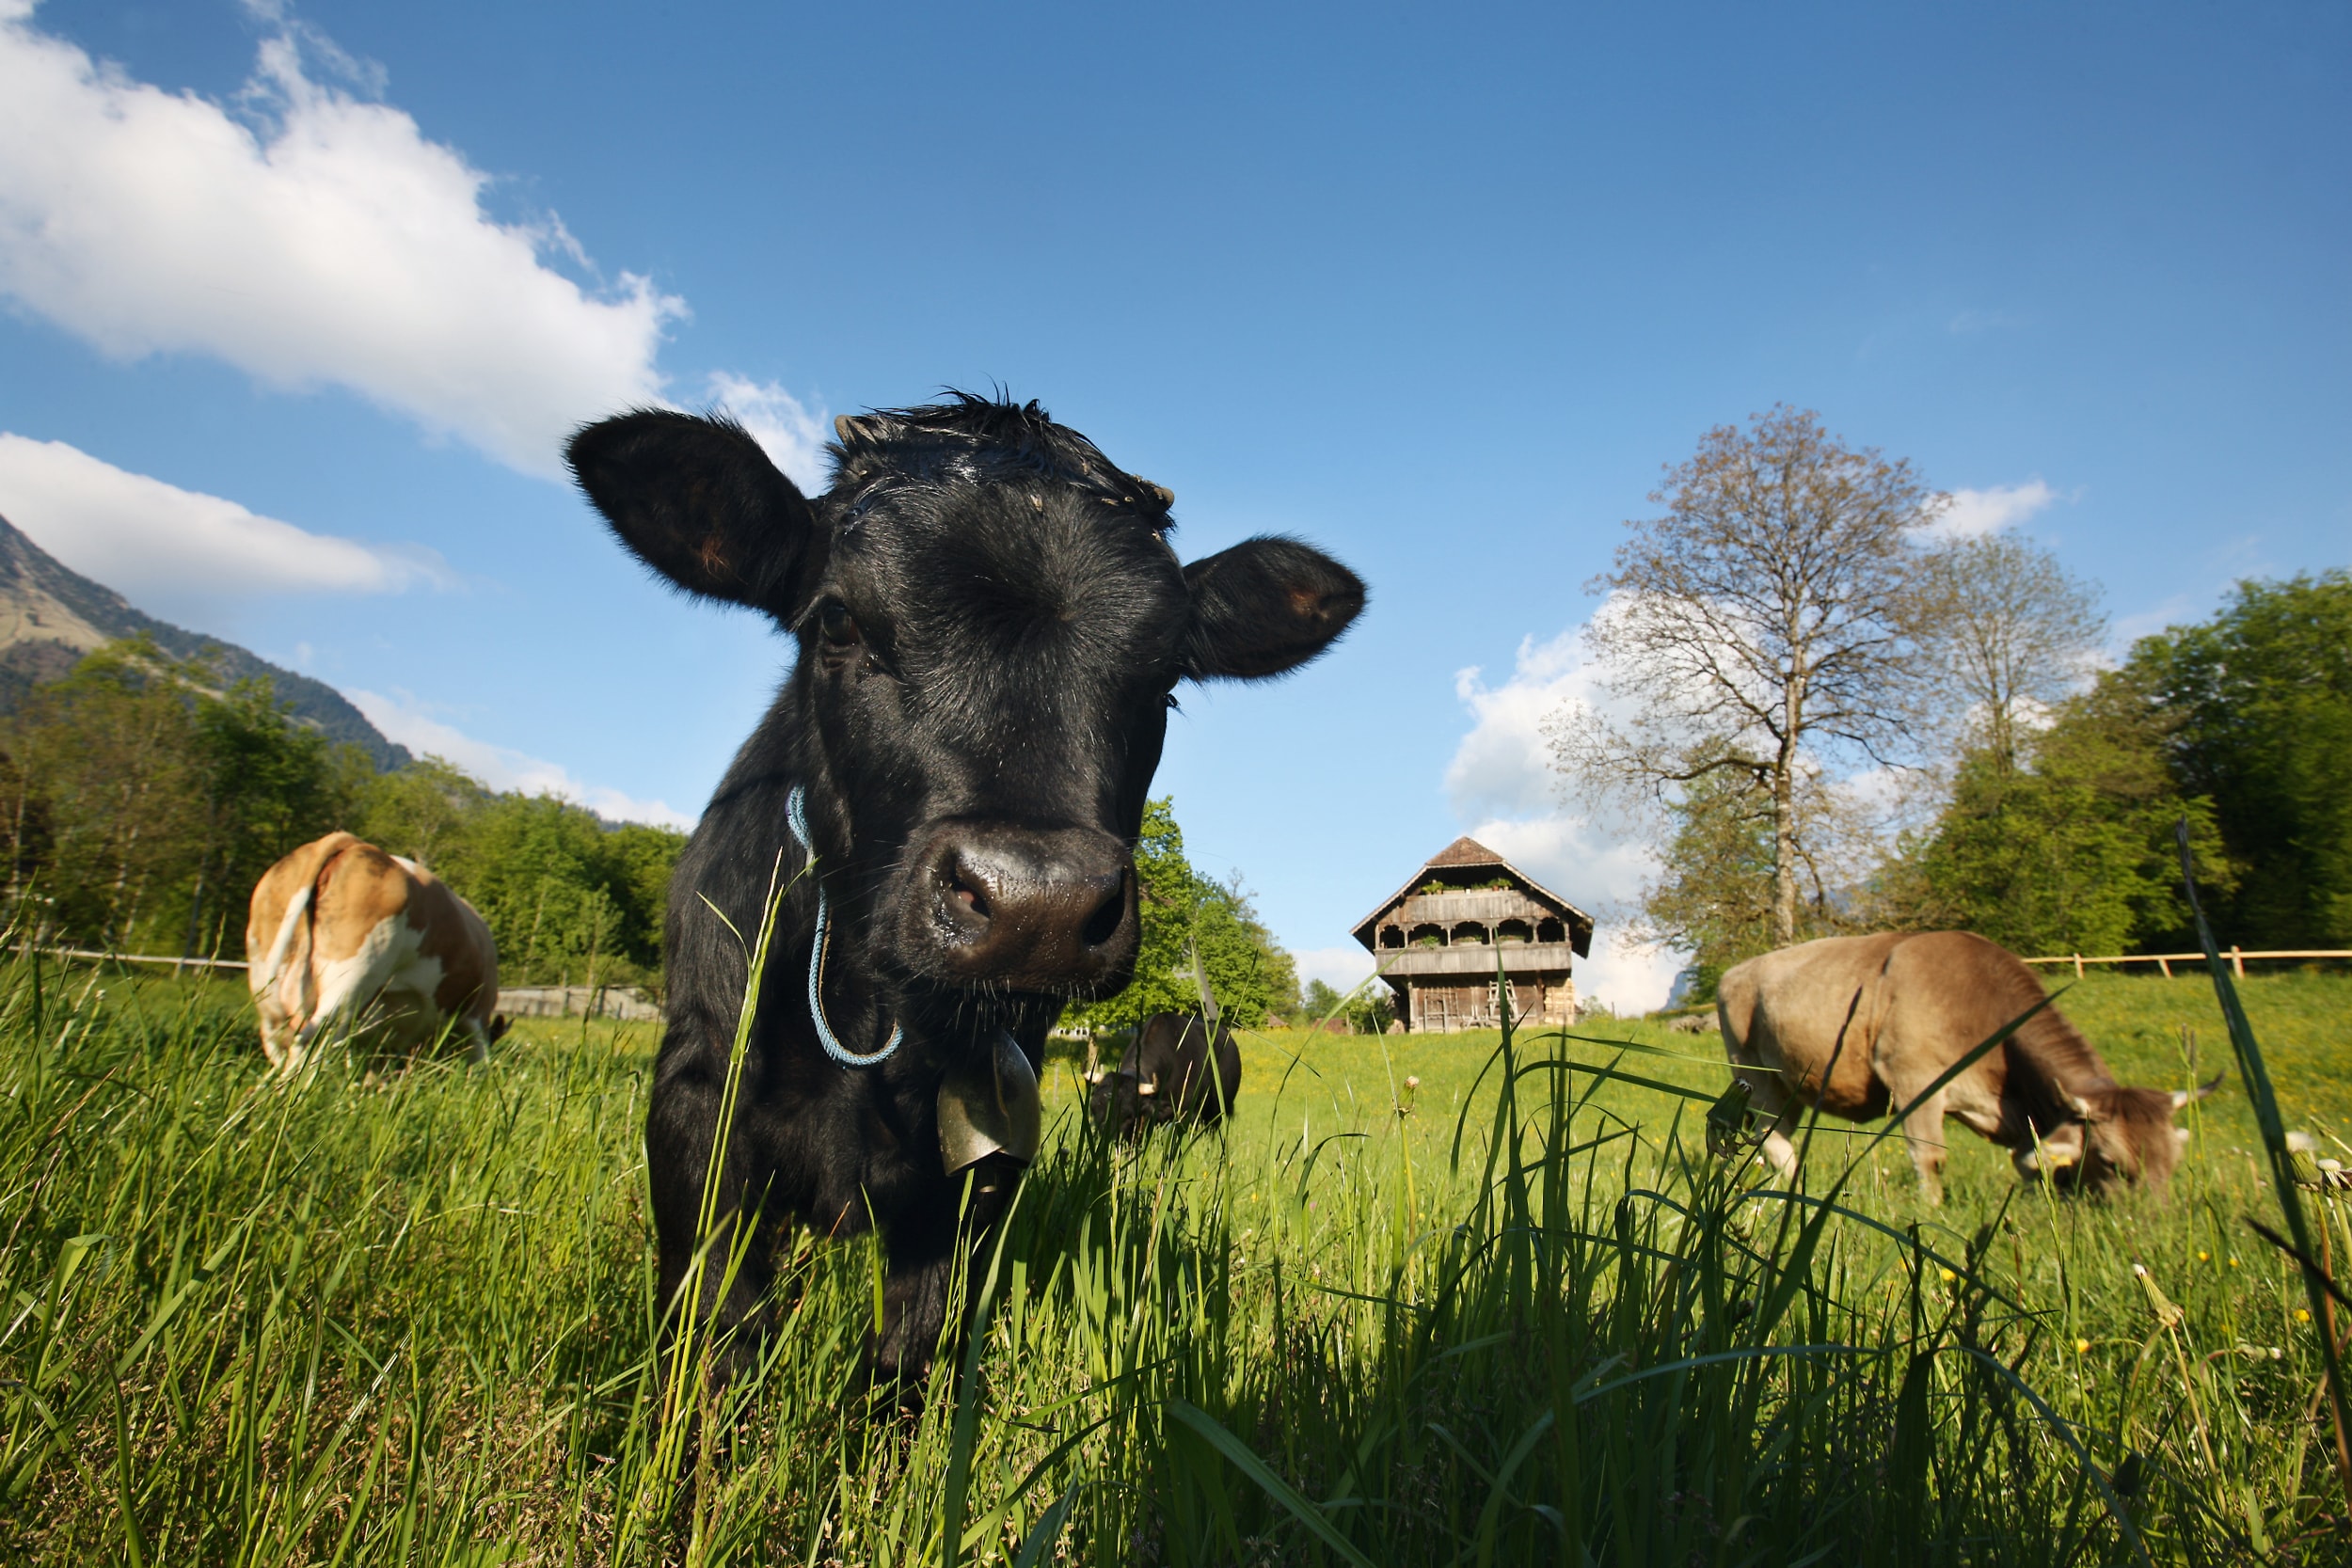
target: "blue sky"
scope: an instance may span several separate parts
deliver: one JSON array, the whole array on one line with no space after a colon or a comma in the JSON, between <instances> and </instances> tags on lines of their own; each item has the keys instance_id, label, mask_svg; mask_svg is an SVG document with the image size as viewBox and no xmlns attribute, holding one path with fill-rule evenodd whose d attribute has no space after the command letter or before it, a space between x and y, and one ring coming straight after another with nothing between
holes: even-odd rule
<instances>
[{"instance_id":1,"label":"blue sky","mask_svg":"<svg viewBox=\"0 0 2352 1568\"><path fill-rule=\"evenodd\" d=\"M1337 977L1352 922L1454 833L1476 831L1575 900L1608 911L1639 888L1643 847L1555 794L1537 726L1583 682L1573 641L1624 520L1706 428L1788 401L1961 495L1969 525L2025 530L2103 587L2120 638L2208 612L2233 579L2345 563L2352 542L2352 13L2338 6L1383 8L850 7L0 2L0 514L143 607L337 683L409 745L446 752L504 785L562 788L612 813L691 819L777 680L785 646L750 617L690 606L648 584L553 474L561 430L628 401L727 402L800 473L832 414L995 383L1041 401L1127 467L1172 487L1186 557L1278 528L1318 540L1368 577L1374 608L1341 649L1291 682L1189 695L1162 768L1199 863L1243 875L1282 940ZM1672 960L1611 950L1588 978L1621 1006L1655 1002Z\"/></svg>"}]
</instances>

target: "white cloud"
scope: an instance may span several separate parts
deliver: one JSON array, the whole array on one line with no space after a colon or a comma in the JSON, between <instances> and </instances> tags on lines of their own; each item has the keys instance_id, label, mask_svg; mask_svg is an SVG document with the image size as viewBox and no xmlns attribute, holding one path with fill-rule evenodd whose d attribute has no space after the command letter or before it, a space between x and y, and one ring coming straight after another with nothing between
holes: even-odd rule
<instances>
[{"instance_id":1,"label":"white cloud","mask_svg":"<svg viewBox=\"0 0 2352 1568\"><path fill-rule=\"evenodd\" d=\"M1594 953L1578 967L1579 993L1600 999L1622 1013L1662 1006L1683 956L1630 943L1626 937L1627 914L1659 864L1648 836L1616 813L1590 804L1564 810L1543 721L1574 701L1609 705L1579 647L1580 627L1545 641L1523 640L1509 679L1490 687L1475 666L1457 673L1456 691L1475 721L1448 765L1444 784L1456 814L1471 836L1597 918Z\"/></svg>"},{"instance_id":2,"label":"white cloud","mask_svg":"<svg viewBox=\"0 0 2352 1568\"><path fill-rule=\"evenodd\" d=\"M117 467L69 444L0 432L0 514L66 565L119 591L139 607L167 616L212 600L292 592L394 593L421 581L447 585L453 578L438 556L419 546L384 547L318 533L253 512L234 501Z\"/></svg>"},{"instance_id":3,"label":"white cloud","mask_svg":"<svg viewBox=\"0 0 2352 1568\"><path fill-rule=\"evenodd\" d=\"M1302 986L1307 982L1318 979L1343 992L1350 990L1374 972L1375 962L1371 953L1357 943L1351 942L1338 946L1293 951L1293 956Z\"/></svg>"},{"instance_id":4,"label":"white cloud","mask_svg":"<svg viewBox=\"0 0 2352 1568\"><path fill-rule=\"evenodd\" d=\"M729 372L716 372L707 379L707 394L710 402L740 421L774 463L806 493L813 495L825 486L827 466L822 448L829 435L826 423L776 382L756 382Z\"/></svg>"},{"instance_id":5,"label":"white cloud","mask_svg":"<svg viewBox=\"0 0 2352 1568\"><path fill-rule=\"evenodd\" d=\"M1527 813L1547 811L1553 800L1558 779L1541 726L1546 718L1570 699L1588 695L1589 674L1578 646L1580 628L1572 628L1540 644L1532 636L1522 640L1512 677L1500 687L1486 687L1479 666L1456 672L1455 693L1476 718L1471 731L1460 741L1445 773L1445 787L1459 813Z\"/></svg>"},{"instance_id":6,"label":"white cloud","mask_svg":"<svg viewBox=\"0 0 2352 1568\"><path fill-rule=\"evenodd\" d=\"M641 800L611 788L584 784L559 764L469 736L438 718L410 696L389 697L362 689L346 689L345 694L384 736L418 753L441 756L497 789L556 795L584 805L607 818L651 823L691 831L697 820L660 800Z\"/></svg>"},{"instance_id":7,"label":"white cloud","mask_svg":"<svg viewBox=\"0 0 2352 1568\"><path fill-rule=\"evenodd\" d=\"M482 207L488 178L454 149L428 140L410 115L316 80L305 68L305 48L334 69L337 55L311 32L277 22L237 109L139 82L35 25L32 0L0 0L0 292L117 356L188 351L216 356L277 388L340 386L531 474L557 474L561 438L575 422L629 404L661 401L655 358L665 327L685 307L636 275L588 289L546 263L552 257L585 260L558 221L498 223Z\"/></svg>"},{"instance_id":8,"label":"white cloud","mask_svg":"<svg viewBox=\"0 0 2352 1568\"><path fill-rule=\"evenodd\" d=\"M2019 484L1980 489L1963 488L1951 492L1951 503L1931 527L1931 532L1945 538L1966 539L1995 531L2037 515L2060 499L2058 493L2038 477Z\"/></svg>"},{"instance_id":9,"label":"white cloud","mask_svg":"<svg viewBox=\"0 0 2352 1568\"><path fill-rule=\"evenodd\" d=\"M1621 1014L1645 1012L1665 1005L1675 974L1688 962L1687 955L1633 942L1628 935L1629 914L1645 882L1656 874L1659 865L1652 847L1619 825L1612 827L1592 819L1555 815L1529 819L1489 819L1471 826L1469 835L1499 852L1523 871L1597 918L1593 952L1578 963L1575 978L1580 996L1600 1000Z\"/></svg>"}]
</instances>

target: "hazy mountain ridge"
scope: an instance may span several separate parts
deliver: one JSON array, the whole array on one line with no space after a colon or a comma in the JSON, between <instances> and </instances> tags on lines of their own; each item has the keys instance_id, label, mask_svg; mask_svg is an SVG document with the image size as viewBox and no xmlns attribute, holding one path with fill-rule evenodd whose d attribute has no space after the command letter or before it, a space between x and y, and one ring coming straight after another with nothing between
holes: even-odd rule
<instances>
[{"instance_id":1,"label":"hazy mountain ridge","mask_svg":"<svg viewBox=\"0 0 2352 1568\"><path fill-rule=\"evenodd\" d=\"M334 741L358 744L382 769L411 761L409 751L389 740L342 694L325 683L275 665L232 643L162 622L135 608L118 593L64 566L8 521L0 516L0 712L13 711L32 687L60 678L87 653L107 641L145 634L174 657L186 659L211 649L214 664L228 682L266 676L296 718L311 724Z\"/></svg>"}]
</instances>

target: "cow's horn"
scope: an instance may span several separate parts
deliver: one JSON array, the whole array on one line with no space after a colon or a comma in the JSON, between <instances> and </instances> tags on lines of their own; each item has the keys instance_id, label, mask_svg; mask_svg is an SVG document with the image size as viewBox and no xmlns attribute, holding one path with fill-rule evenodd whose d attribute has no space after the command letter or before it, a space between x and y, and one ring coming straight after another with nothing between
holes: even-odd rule
<instances>
[{"instance_id":1,"label":"cow's horn","mask_svg":"<svg viewBox=\"0 0 2352 1568\"><path fill-rule=\"evenodd\" d=\"M2200 1085L2193 1091L2174 1090L2171 1095L2173 1105L2176 1110L2184 1107L2193 1101L2201 1101L2215 1094L2222 1084L2224 1075L2217 1074L2213 1079Z\"/></svg>"},{"instance_id":2,"label":"cow's horn","mask_svg":"<svg viewBox=\"0 0 2352 1568\"><path fill-rule=\"evenodd\" d=\"M1141 1096L1155 1096L1158 1089L1156 1076L1137 1085L1136 1093Z\"/></svg>"},{"instance_id":3,"label":"cow's horn","mask_svg":"<svg viewBox=\"0 0 2352 1568\"><path fill-rule=\"evenodd\" d=\"M838 441L846 448L874 438L877 430L872 423L846 415L835 416L833 423Z\"/></svg>"}]
</instances>

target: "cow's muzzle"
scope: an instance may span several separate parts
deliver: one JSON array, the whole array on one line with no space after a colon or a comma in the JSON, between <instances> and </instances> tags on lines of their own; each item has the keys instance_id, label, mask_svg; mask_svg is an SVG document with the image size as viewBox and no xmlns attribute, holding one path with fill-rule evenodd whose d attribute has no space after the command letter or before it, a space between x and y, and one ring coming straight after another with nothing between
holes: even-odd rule
<instances>
[{"instance_id":1,"label":"cow's muzzle","mask_svg":"<svg viewBox=\"0 0 2352 1568\"><path fill-rule=\"evenodd\" d=\"M904 928L919 968L953 982L1081 996L1105 993L1125 983L1132 972L1138 942L1137 894L1132 859L1123 841L1101 830L1074 827L1043 830L952 820L934 827L913 854Z\"/></svg>"}]
</instances>

